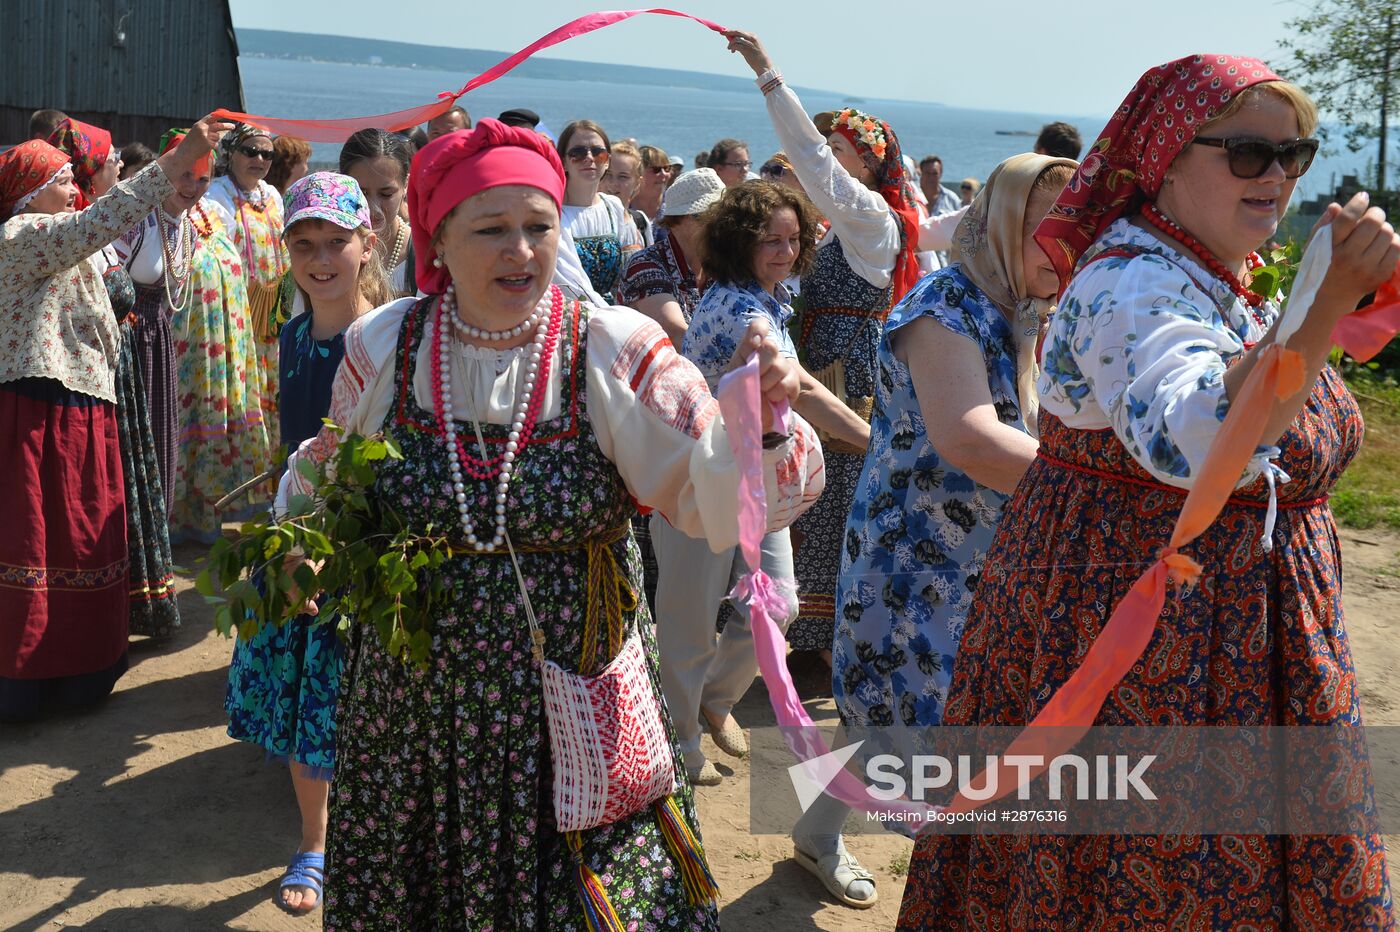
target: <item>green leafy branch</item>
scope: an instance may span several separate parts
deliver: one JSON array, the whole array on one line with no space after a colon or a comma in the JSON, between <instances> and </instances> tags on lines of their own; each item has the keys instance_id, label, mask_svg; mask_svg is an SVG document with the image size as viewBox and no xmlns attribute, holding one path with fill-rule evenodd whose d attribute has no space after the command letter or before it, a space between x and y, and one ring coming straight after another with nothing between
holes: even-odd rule
<instances>
[{"instance_id":1,"label":"green leafy branch","mask_svg":"<svg viewBox=\"0 0 1400 932\"><path fill-rule=\"evenodd\" d=\"M321 600L316 623L334 623L343 635L354 623L372 625L385 649L393 656L425 666L431 644L430 622L445 599L445 585L438 570L452 553L447 537L430 527L422 534L373 492L377 463L403 459L397 444L381 435L343 435L333 457L321 465L300 459L296 467L314 490L312 494L291 496L287 516L243 523L236 537L217 540L195 585L215 609L215 626L223 634L252 638L263 625L283 625L300 614L307 598L318 595ZM342 434L344 430L326 419L327 427Z\"/></svg>"},{"instance_id":2,"label":"green leafy branch","mask_svg":"<svg viewBox=\"0 0 1400 932\"><path fill-rule=\"evenodd\" d=\"M1291 294L1293 283L1298 272L1302 249L1301 245L1292 239L1283 244L1269 249L1265 259L1265 264L1252 270L1249 290L1271 300L1278 300L1280 296Z\"/></svg>"}]
</instances>

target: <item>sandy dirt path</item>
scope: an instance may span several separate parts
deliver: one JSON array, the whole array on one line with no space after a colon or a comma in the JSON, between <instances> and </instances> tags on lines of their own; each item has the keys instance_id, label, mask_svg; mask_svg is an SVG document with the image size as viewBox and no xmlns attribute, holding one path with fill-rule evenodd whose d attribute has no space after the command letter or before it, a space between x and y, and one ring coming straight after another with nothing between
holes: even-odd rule
<instances>
[{"instance_id":1,"label":"sandy dirt path","mask_svg":"<svg viewBox=\"0 0 1400 932\"><path fill-rule=\"evenodd\" d=\"M133 642L132 668L109 701L95 711L28 726L0 726L0 929L172 930L320 930L319 912L300 920L283 915L270 903L283 866L298 841L297 814L285 769L264 763L260 750L227 739L222 704L231 643L212 633L208 608L183 578L180 595L184 626L171 643L155 649ZM723 893L722 924L739 932L786 932L809 929L875 932L894 928L911 843L890 835L853 836L849 846L876 875L881 900L871 911L855 912L837 904L790 859L790 843L783 837L749 835L748 764L726 758L705 739L707 751L728 777L723 785L698 791L704 838ZM1343 530L1346 609L1368 723L1400 724L1400 538L1380 533ZM772 725L772 714L760 681L735 712L745 725ZM794 671L802 695L818 698L829 690L823 670L805 664ZM812 698L806 705L818 723L835 723L831 700ZM175 556L187 567L196 563L200 553L186 549ZM1392 852L1400 838L1388 838Z\"/></svg>"}]
</instances>

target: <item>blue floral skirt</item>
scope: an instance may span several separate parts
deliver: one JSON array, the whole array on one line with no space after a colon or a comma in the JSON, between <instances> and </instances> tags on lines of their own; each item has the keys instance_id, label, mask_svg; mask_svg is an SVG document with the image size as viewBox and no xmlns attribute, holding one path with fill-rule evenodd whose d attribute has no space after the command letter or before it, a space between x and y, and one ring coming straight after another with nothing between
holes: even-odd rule
<instances>
[{"instance_id":1,"label":"blue floral skirt","mask_svg":"<svg viewBox=\"0 0 1400 932\"><path fill-rule=\"evenodd\" d=\"M343 649L332 622L304 614L282 625L264 625L253 638L235 642L224 706L229 717L228 736L262 746L269 756L302 764L320 778L329 779L334 765L337 700Z\"/></svg>"}]
</instances>

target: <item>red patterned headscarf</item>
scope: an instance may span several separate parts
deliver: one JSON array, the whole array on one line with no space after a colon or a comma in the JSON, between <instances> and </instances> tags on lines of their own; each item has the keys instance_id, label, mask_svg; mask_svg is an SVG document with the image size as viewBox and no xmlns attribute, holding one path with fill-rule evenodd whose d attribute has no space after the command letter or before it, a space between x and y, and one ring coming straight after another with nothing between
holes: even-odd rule
<instances>
[{"instance_id":1,"label":"red patterned headscarf","mask_svg":"<svg viewBox=\"0 0 1400 932\"><path fill-rule=\"evenodd\" d=\"M1264 62L1251 58L1201 54L1175 60L1149 70L1138 81L1089 150L1072 178L1034 234L1055 268L1063 288L1068 285L1078 260L1109 224L1159 194L1167 168L1206 124L1223 112L1238 94L1256 84L1281 80Z\"/></svg>"},{"instance_id":2,"label":"red patterned headscarf","mask_svg":"<svg viewBox=\"0 0 1400 932\"><path fill-rule=\"evenodd\" d=\"M9 218L18 203L51 182L71 162L67 154L45 142L31 139L0 154L0 221Z\"/></svg>"},{"instance_id":3,"label":"red patterned headscarf","mask_svg":"<svg viewBox=\"0 0 1400 932\"><path fill-rule=\"evenodd\" d=\"M840 111L820 113L813 120L824 137L837 132L854 145L863 162L874 175L877 190L900 219L902 241L892 272L893 302L897 303L917 282L920 276L916 254L919 236L919 214L916 196L906 170L898 138L888 123L854 109L848 108Z\"/></svg>"},{"instance_id":4,"label":"red patterned headscarf","mask_svg":"<svg viewBox=\"0 0 1400 932\"><path fill-rule=\"evenodd\" d=\"M451 210L471 196L494 186L523 185L541 189L560 207L563 199L565 183L563 166L552 144L538 133L484 117L472 130L445 134L420 150L413 159L408 190L408 203L415 258L416 285L427 294L442 294L450 280L447 269L432 264L437 255L433 242L438 227Z\"/></svg>"},{"instance_id":5,"label":"red patterned headscarf","mask_svg":"<svg viewBox=\"0 0 1400 932\"><path fill-rule=\"evenodd\" d=\"M50 144L68 154L73 164L74 180L80 192L75 207L80 211L88 205L93 197L92 184L94 176L104 167L113 150L110 133L103 129L69 118L60 123L49 138Z\"/></svg>"}]
</instances>

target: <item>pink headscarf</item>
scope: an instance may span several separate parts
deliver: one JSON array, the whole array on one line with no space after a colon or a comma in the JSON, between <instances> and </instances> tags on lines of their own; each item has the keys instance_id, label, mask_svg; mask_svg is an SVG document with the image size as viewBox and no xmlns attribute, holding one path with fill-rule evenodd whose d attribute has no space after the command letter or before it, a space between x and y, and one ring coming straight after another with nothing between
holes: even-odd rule
<instances>
[{"instance_id":1,"label":"pink headscarf","mask_svg":"<svg viewBox=\"0 0 1400 932\"><path fill-rule=\"evenodd\" d=\"M564 168L552 145L537 133L487 118L480 120L472 130L449 133L428 144L413 159L409 183L408 206L414 243L416 283L427 294L443 293L450 279L447 270L432 265L437 254L432 244L437 229L449 212L464 200L488 188L506 185L527 185L544 191L561 210L565 184Z\"/></svg>"},{"instance_id":2,"label":"pink headscarf","mask_svg":"<svg viewBox=\"0 0 1400 932\"><path fill-rule=\"evenodd\" d=\"M1281 80L1264 62L1251 58L1201 54L1183 58L1149 69L1130 91L1034 234L1055 268L1063 289L1068 283L1079 259L1110 223L1157 196L1168 167L1204 126L1226 109L1231 100L1252 85Z\"/></svg>"}]
</instances>

